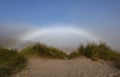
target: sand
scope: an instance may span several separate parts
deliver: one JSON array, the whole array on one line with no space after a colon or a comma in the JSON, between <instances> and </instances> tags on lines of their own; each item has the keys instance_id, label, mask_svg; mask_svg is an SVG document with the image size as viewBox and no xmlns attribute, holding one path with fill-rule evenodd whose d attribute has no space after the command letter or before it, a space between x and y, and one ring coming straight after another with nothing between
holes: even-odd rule
<instances>
[{"instance_id":1,"label":"sand","mask_svg":"<svg viewBox=\"0 0 120 77\"><path fill-rule=\"evenodd\" d=\"M28 59L28 65L25 69L20 72L19 72L12 77L120 77L120 70L119 70L114 67L110 65L112 64L107 62L100 60L102 61L92 61L91 59L83 58L85 57L81 58L78 58L70 60L66 60L52 59L45 59L34 57L32 57Z\"/></svg>"}]
</instances>

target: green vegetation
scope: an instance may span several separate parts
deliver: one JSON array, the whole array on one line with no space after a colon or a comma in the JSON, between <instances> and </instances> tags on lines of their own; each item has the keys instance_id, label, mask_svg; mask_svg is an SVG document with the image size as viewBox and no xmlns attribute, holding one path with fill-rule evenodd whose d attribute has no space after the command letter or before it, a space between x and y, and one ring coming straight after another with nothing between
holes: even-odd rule
<instances>
[{"instance_id":1,"label":"green vegetation","mask_svg":"<svg viewBox=\"0 0 120 77\"><path fill-rule=\"evenodd\" d=\"M93 43L89 43L85 46L81 45L78 50L80 55L83 55L87 57L88 58L90 58L94 60L98 59L109 60L113 60L120 59L120 53L119 53L112 49L107 45L104 43L98 43L100 44Z\"/></svg>"},{"instance_id":2,"label":"green vegetation","mask_svg":"<svg viewBox=\"0 0 120 77\"><path fill-rule=\"evenodd\" d=\"M66 53L62 52L62 51L52 47L49 47L45 45L38 43L32 46L30 46L22 50L21 53L26 56L35 55L40 57L49 58L54 58L63 59L67 58L67 57Z\"/></svg>"},{"instance_id":3,"label":"green vegetation","mask_svg":"<svg viewBox=\"0 0 120 77\"><path fill-rule=\"evenodd\" d=\"M86 56L87 58L91 58L93 60L103 59L104 60L116 60L120 59L120 53L119 53L112 49L107 45L106 44L101 42L101 43L98 44L94 43L89 43L86 45L82 45L78 48L78 52L73 52L68 56L72 58L80 56Z\"/></svg>"},{"instance_id":4,"label":"green vegetation","mask_svg":"<svg viewBox=\"0 0 120 77\"><path fill-rule=\"evenodd\" d=\"M0 47L0 77L9 77L14 73L15 73L23 68L24 68L25 64L26 64L26 60L22 55L17 52L16 51L16 50L5 49L5 48Z\"/></svg>"},{"instance_id":5,"label":"green vegetation","mask_svg":"<svg viewBox=\"0 0 120 77\"><path fill-rule=\"evenodd\" d=\"M34 56L34 55L40 57L44 58L61 59L72 59L76 57L83 56L88 57L86 58L91 58L93 60L103 59L104 60L109 60L114 61L115 66L118 68L120 68L120 53L119 53L112 49L107 45L104 43L98 43L100 44L93 43L89 43L86 45L81 45L78 49L78 51L75 51L68 55L62 51L52 47L49 47L43 44L37 43L37 44L27 47L23 49L19 52L15 50L9 49L4 48L0 47L0 77L9 77L13 74L19 71L23 68L25 67L27 62L25 57Z\"/></svg>"},{"instance_id":6,"label":"green vegetation","mask_svg":"<svg viewBox=\"0 0 120 77\"><path fill-rule=\"evenodd\" d=\"M72 59L80 56L79 53L80 52L73 51L75 52L71 52L68 56L68 59Z\"/></svg>"}]
</instances>

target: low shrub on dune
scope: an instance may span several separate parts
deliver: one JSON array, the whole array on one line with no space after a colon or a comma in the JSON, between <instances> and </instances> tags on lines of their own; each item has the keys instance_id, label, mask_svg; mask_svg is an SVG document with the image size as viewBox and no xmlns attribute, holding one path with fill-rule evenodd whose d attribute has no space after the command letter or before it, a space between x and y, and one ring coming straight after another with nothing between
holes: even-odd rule
<instances>
[{"instance_id":1,"label":"low shrub on dune","mask_svg":"<svg viewBox=\"0 0 120 77\"><path fill-rule=\"evenodd\" d=\"M51 47L49 47L43 44L37 43L37 44L30 46L26 48L21 51L22 54L28 56L32 55L36 55L40 57L48 58L52 58L65 59L67 57L66 53L65 53L62 51L58 49Z\"/></svg>"},{"instance_id":2,"label":"low shrub on dune","mask_svg":"<svg viewBox=\"0 0 120 77\"><path fill-rule=\"evenodd\" d=\"M115 66L120 69L120 53L119 53L112 49L107 45L104 43L98 43L100 44L93 43L89 43L86 45L81 45L78 49L78 51L75 51L71 53L68 55L64 52L58 49L51 47L49 47L46 45L38 43L37 43L34 45L30 46L23 49L19 52L16 52L18 51L12 49L8 49L0 47L0 77L9 77L13 74L17 72L26 66L26 62L27 62L25 57L30 56L35 56L33 55L38 56L43 58L62 59L67 59L65 58L71 59L81 56L86 56L84 57L91 58L93 60L103 59L104 60L110 60L114 61Z\"/></svg>"},{"instance_id":3,"label":"low shrub on dune","mask_svg":"<svg viewBox=\"0 0 120 77\"><path fill-rule=\"evenodd\" d=\"M94 60L94 59L98 59L109 60L115 60L120 59L120 53L119 53L112 49L107 45L104 43L98 43L100 44L92 43L88 43L86 46L82 45L79 47L78 51L80 55L84 55L85 56L88 58L90 58Z\"/></svg>"},{"instance_id":4,"label":"low shrub on dune","mask_svg":"<svg viewBox=\"0 0 120 77\"><path fill-rule=\"evenodd\" d=\"M0 77L9 77L14 73L15 73L25 67L26 64L26 60L22 55L17 52L16 51L16 50L5 49L5 48L0 47Z\"/></svg>"},{"instance_id":5,"label":"low shrub on dune","mask_svg":"<svg viewBox=\"0 0 120 77\"><path fill-rule=\"evenodd\" d=\"M78 52L74 51L72 52L68 55L68 59L72 59L80 56Z\"/></svg>"}]
</instances>

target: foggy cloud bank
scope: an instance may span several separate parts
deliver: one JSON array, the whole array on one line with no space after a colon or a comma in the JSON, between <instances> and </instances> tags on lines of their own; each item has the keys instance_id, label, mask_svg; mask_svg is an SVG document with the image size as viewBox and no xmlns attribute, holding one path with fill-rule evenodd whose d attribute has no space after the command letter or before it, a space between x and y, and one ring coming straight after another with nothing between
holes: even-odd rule
<instances>
[{"instance_id":1,"label":"foggy cloud bank","mask_svg":"<svg viewBox=\"0 0 120 77\"><path fill-rule=\"evenodd\" d=\"M30 32L31 30L32 32L32 28L31 27L26 25L27 24L0 24L0 45L3 46L8 47L12 47L21 42L21 39L19 38L24 37L24 35Z\"/></svg>"},{"instance_id":2,"label":"foggy cloud bank","mask_svg":"<svg viewBox=\"0 0 120 77\"><path fill-rule=\"evenodd\" d=\"M31 32L36 30L36 27L33 27L27 24L0 24L0 46L9 47L13 47L13 48L17 46L17 45L21 45L19 46L22 47L25 45L31 44L33 42L29 43L28 41L24 41L20 39L27 36L26 35L31 33L33 33ZM100 41L101 41L101 40L105 42L109 45L113 47L112 48L116 49L120 49L119 46L120 48L120 39L119 32L120 34L119 29L120 28L112 28L114 27L108 28L102 28L102 27L98 29L93 29L93 33L98 34L96 35L102 38ZM47 40L46 44L50 44L50 41L48 39L52 37L48 35L48 36L39 37L43 40ZM65 46L60 46L64 48L60 48L63 49L67 49L63 47L67 47L69 51L69 46L71 49L71 46L76 46L74 45L67 45ZM62 43L62 41L60 41L59 43L59 40L54 43L52 44L55 44L56 46L58 45L59 47L60 42ZM80 42L80 39L76 40L72 39L73 41L69 44L71 44L73 43L74 44L73 42ZM68 39L67 42L69 43L69 40L72 40L70 39ZM50 40L54 42L54 38L53 40ZM39 39L38 37L38 41L40 41ZM92 32L92 29L91 30ZM81 41L82 43L82 40Z\"/></svg>"}]
</instances>

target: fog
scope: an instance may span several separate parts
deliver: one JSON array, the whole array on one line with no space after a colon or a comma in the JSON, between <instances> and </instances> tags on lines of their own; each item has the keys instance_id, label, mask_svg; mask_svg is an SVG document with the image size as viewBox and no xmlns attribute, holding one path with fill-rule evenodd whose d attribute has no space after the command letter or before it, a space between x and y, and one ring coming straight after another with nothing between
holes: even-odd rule
<instances>
[{"instance_id":1,"label":"fog","mask_svg":"<svg viewBox=\"0 0 120 77\"><path fill-rule=\"evenodd\" d=\"M81 28L80 27L78 28L74 26L70 27L71 26L66 27L62 26L60 30L59 26L58 28L52 27L42 28L44 27L34 27L28 24L23 24L20 23L16 24L1 24L0 27L0 45L5 47L18 48L23 48L23 47L33 43L40 42L46 44L50 46L56 47L65 50L71 50L71 51L76 49L81 43L85 44L89 42L96 41L94 42L101 41L105 42L113 48L119 50L120 42L119 30L118 28L114 28L104 29L106 28L100 29L95 29ZM81 31L84 29L86 31ZM78 33L75 32L79 31L78 32ZM28 38L27 39L27 40L24 39ZM63 29L64 27L64 31ZM37 32L37 36L36 34ZM92 36L92 40L91 38ZM83 34L80 34L81 33Z\"/></svg>"}]
</instances>

